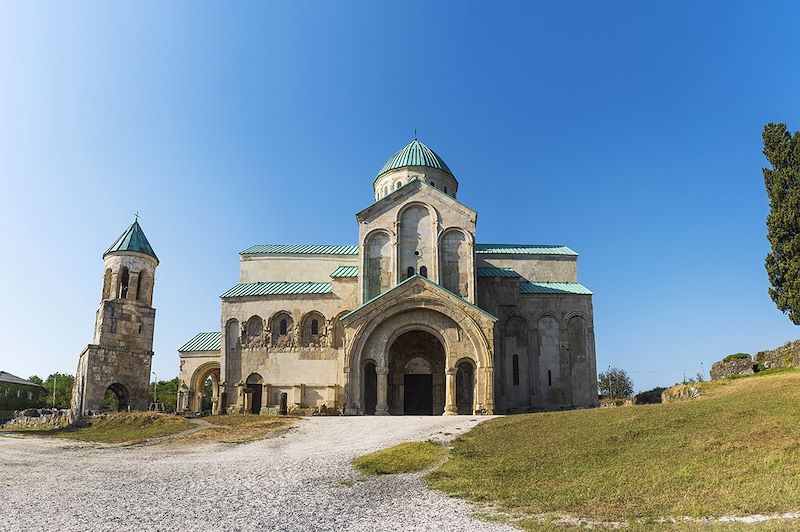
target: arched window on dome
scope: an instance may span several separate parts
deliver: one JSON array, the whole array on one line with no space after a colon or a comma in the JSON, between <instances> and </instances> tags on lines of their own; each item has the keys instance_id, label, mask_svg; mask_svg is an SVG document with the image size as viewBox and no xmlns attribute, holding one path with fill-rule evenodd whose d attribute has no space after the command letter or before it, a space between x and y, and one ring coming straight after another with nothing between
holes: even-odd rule
<instances>
[{"instance_id":1,"label":"arched window on dome","mask_svg":"<svg viewBox=\"0 0 800 532\"><path fill-rule=\"evenodd\" d=\"M388 186L384 186L383 193L383 195L384 197L388 195L389 191L389 190Z\"/></svg>"},{"instance_id":2,"label":"arched window on dome","mask_svg":"<svg viewBox=\"0 0 800 532\"><path fill-rule=\"evenodd\" d=\"M415 273L415 268L410 266L407 269L407 278L411 278Z\"/></svg>"},{"instance_id":3,"label":"arched window on dome","mask_svg":"<svg viewBox=\"0 0 800 532\"><path fill-rule=\"evenodd\" d=\"M443 191L446 195L448 192L448 190L446 186L443 187Z\"/></svg>"},{"instance_id":4,"label":"arched window on dome","mask_svg":"<svg viewBox=\"0 0 800 532\"><path fill-rule=\"evenodd\" d=\"M427 277L427 267L425 266L421 266L419 270L419 274L423 277Z\"/></svg>"},{"instance_id":5,"label":"arched window on dome","mask_svg":"<svg viewBox=\"0 0 800 532\"><path fill-rule=\"evenodd\" d=\"M402 185L401 181L397 181L395 187L396 190L400 188Z\"/></svg>"},{"instance_id":6,"label":"arched window on dome","mask_svg":"<svg viewBox=\"0 0 800 532\"><path fill-rule=\"evenodd\" d=\"M434 188L436 188L436 185L434 181L430 181L430 185Z\"/></svg>"}]
</instances>

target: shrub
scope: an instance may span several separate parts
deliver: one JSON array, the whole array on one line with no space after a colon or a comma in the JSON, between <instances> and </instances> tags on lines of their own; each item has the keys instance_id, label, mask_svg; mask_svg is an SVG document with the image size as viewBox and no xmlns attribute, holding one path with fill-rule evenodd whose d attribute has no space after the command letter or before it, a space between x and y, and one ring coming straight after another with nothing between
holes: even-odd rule
<instances>
[{"instance_id":1,"label":"shrub","mask_svg":"<svg viewBox=\"0 0 800 532\"><path fill-rule=\"evenodd\" d=\"M662 402L662 398L661 394L667 388L661 387L657 387L650 390L642 392L636 395L636 404L654 404Z\"/></svg>"},{"instance_id":2,"label":"shrub","mask_svg":"<svg viewBox=\"0 0 800 532\"><path fill-rule=\"evenodd\" d=\"M727 356L723 358L723 362L729 362L733 360L744 359L750 359L752 355L745 353L735 353Z\"/></svg>"}]
</instances>

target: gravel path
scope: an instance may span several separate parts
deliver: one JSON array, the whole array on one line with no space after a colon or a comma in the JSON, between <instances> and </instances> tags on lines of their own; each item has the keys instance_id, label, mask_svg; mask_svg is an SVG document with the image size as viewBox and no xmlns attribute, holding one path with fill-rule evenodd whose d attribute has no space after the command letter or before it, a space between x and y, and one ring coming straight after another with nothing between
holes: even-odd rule
<instances>
[{"instance_id":1,"label":"gravel path","mask_svg":"<svg viewBox=\"0 0 800 532\"><path fill-rule=\"evenodd\" d=\"M352 469L349 462L356 456L405 441L431 439L445 441L487 419L470 417L367 417L311 418L301 420L296 428L278 437L242 445L208 445L197 447L172 445L112 447L44 439L0 437L0 530L347 530L513 530L509 527L474 519L475 508L466 502L426 489L419 473L365 478Z\"/></svg>"}]
</instances>

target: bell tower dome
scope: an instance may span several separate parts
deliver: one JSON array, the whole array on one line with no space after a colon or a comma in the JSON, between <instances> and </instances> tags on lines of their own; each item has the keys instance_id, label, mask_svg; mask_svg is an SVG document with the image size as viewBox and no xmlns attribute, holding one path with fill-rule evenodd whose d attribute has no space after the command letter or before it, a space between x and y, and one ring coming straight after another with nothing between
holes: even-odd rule
<instances>
[{"instance_id":1,"label":"bell tower dome","mask_svg":"<svg viewBox=\"0 0 800 532\"><path fill-rule=\"evenodd\" d=\"M414 140L390 157L378 173L373 184L376 201L384 197L413 180L419 180L455 198L458 187L458 182L448 166L438 154L415 138Z\"/></svg>"}]
</instances>

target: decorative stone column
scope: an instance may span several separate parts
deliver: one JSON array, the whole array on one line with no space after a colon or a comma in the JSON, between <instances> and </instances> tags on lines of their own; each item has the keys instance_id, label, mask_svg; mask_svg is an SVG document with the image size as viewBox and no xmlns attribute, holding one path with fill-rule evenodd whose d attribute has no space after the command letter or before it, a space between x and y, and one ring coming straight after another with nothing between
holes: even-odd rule
<instances>
[{"instance_id":1,"label":"decorative stone column","mask_svg":"<svg viewBox=\"0 0 800 532\"><path fill-rule=\"evenodd\" d=\"M377 402L375 415L389 415L388 406L388 381L389 367L376 367L377 379Z\"/></svg>"},{"instance_id":2,"label":"decorative stone column","mask_svg":"<svg viewBox=\"0 0 800 532\"><path fill-rule=\"evenodd\" d=\"M445 402L444 415L457 415L456 394L456 368L447 368L446 373Z\"/></svg>"},{"instance_id":3,"label":"decorative stone column","mask_svg":"<svg viewBox=\"0 0 800 532\"><path fill-rule=\"evenodd\" d=\"M485 406L486 414L490 415L494 414L495 401L494 400L494 367L485 367L486 382L486 395Z\"/></svg>"}]
</instances>

